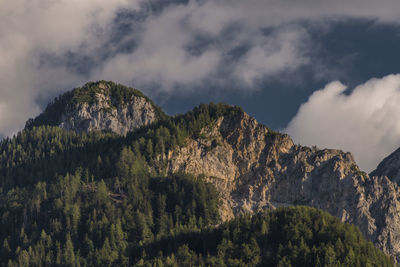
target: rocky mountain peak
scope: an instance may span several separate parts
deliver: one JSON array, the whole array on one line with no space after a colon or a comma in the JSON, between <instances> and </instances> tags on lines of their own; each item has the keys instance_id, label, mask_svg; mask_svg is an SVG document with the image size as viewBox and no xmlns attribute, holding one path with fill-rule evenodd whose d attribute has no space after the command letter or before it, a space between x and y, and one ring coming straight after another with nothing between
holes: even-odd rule
<instances>
[{"instance_id":1,"label":"rocky mountain peak","mask_svg":"<svg viewBox=\"0 0 400 267\"><path fill-rule=\"evenodd\" d=\"M392 181L398 184L400 183L400 148L397 149L397 150L392 153L384 159L382 161L377 167L374 171L372 171L370 175L373 176L386 176Z\"/></svg>"},{"instance_id":2,"label":"rocky mountain peak","mask_svg":"<svg viewBox=\"0 0 400 267\"><path fill-rule=\"evenodd\" d=\"M169 151L162 160L167 162L167 173L183 172L202 176L216 186L222 197L220 212L222 219L228 220L238 215L284 206L297 205L306 205L327 211L343 221L357 225L366 237L387 253L400 258L400 218L396 215L400 210L400 191L397 184L382 176L370 176L359 169L350 153L334 149L321 149L296 145L288 135L272 131L245 113L239 111L236 115L219 117L215 123L202 129L199 137L188 137L184 146Z\"/></svg>"},{"instance_id":3,"label":"rocky mountain peak","mask_svg":"<svg viewBox=\"0 0 400 267\"><path fill-rule=\"evenodd\" d=\"M155 104L138 90L110 82L106 81L86 83L82 88L77 88L58 97L48 105L44 112L37 117L27 121L26 128L43 125L47 125L58 126L67 130L73 130L79 132L86 132L94 130L101 130L113 132L122 135L137 128L150 124L166 115Z\"/></svg>"}]
</instances>

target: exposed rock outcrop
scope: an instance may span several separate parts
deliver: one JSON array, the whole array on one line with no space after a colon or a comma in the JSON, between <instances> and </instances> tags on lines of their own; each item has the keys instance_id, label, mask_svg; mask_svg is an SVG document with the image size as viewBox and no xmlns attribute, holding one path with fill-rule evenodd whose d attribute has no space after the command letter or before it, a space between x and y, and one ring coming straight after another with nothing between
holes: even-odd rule
<instances>
[{"instance_id":1,"label":"exposed rock outcrop","mask_svg":"<svg viewBox=\"0 0 400 267\"><path fill-rule=\"evenodd\" d=\"M400 148L399 148L384 159L377 167L374 171L372 171L370 175L375 176L387 176L390 180L396 182L398 185L400 182Z\"/></svg>"},{"instance_id":2,"label":"exposed rock outcrop","mask_svg":"<svg viewBox=\"0 0 400 267\"><path fill-rule=\"evenodd\" d=\"M82 87L76 89L61 96L49 105L43 113L36 118L27 122L27 127L43 125L49 125L58 126L67 130L73 130L79 132L86 132L96 130L101 130L113 132L125 136L128 132L140 127L145 126L154 122L163 114L161 110L153 104L151 100L146 97L140 92L134 89L121 86L110 82L101 81L94 83L89 83Z\"/></svg>"},{"instance_id":3,"label":"exposed rock outcrop","mask_svg":"<svg viewBox=\"0 0 400 267\"><path fill-rule=\"evenodd\" d=\"M110 131L122 135L126 135L128 132L140 127L153 123L156 119L156 114L152 105L144 97L133 96L124 106L118 105L114 107L110 104L112 100L109 95L100 93L96 95L98 102L93 104L86 103L80 103L75 106L71 107L64 113L62 115L58 126L67 130L74 130L80 132L84 131L101 130Z\"/></svg>"},{"instance_id":4,"label":"exposed rock outcrop","mask_svg":"<svg viewBox=\"0 0 400 267\"><path fill-rule=\"evenodd\" d=\"M200 139L187 138L186 145L168 153L168 172L181 171L198 175L202 174L217 187L222 196L221 216L226 220L236 215L280 206L302 204L325 210L347 222L356 224L366 236L385 252L395 256L400 256L400 191L397 185L385 177L370 176L359 170L351 154L336 150L311 148L295 145L288 135L272 132L245 113L241 113L234 118L221 118L212 126L203 129Z\"/></svg>"}]
</instances>

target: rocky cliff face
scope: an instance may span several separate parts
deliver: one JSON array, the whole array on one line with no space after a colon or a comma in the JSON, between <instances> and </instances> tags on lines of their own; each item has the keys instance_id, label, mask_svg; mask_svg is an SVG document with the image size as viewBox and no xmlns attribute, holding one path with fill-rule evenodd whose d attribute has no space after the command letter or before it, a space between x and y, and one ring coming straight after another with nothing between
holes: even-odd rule
<instances>
[{"instance_id":1,"label":"rocky cliff face","mask_svg":"<svg viewBox=\"0 0 400 267\"><path fill-rule=\"evenodd\" d=\"M106 94L107 87L100 85L103 91L96 94L97 101L91 104L86 102L77 104L68 108L65 113L62 114L58 126L67 130L74 130L80 132L84 131L101 130L110 131L122 135L126 135L128 132L140 127L150 124L156 120L156 114L153 105L143 97L133 96L123 105L112 106L113 100L110 95Z\"/></svg>"},{"instance_id":2,"label":"rocky cliff face","mask_svg":"<svg viewBox=\"0 0 400 267\"><path fill-rule=\"evenodd\" d=\"M343 221L356 224L366 236L385 252L398 257L400 253L400 191L397 185L385 177L369 176L358 169L351 154L336 150L311 148L295 145L289 136L273 132L244 113L233 118L221 118L212 126L205 128L198 139L188 138L184 146L169 152L166 156L168 163L168 172L181 171L198 175L203 174L207 180L215 184L222 196L221 214L224 220L230 219L235 215L288 205L306 205L325 210L338 217Z\"/></svg>"},{"instance_id":3,"label":"rocky cliff face","mask_svg":"<svg viewBox=\"0 0 400 267\"><path fill-rule=\"evenodd\" d=\"M400 182L400 148L399 148L383 160L374 171L372 171L370 175L375 176L387 176L390 180L396 182L398 185Z\"/></svg>"},{"instance_id":4,"label":"rocky cliff face","mask_svg":"<svg viewBox=\"0 0 400 267\"><path fill-rule=\"evenodd\" d=\"M146 97L140 92L134 89L115 84L111 82L99 81L101 82L89 83L81 88L78 88L61 96L48 106L44 112L36 118L28 121L26 127L45 125L49 125L58 126L67 130L73 130L79 132L86 132L96 130L101 130L113 132L122 135L137 128L150 124L159 119L160 115L163 112L153 104L151 100Z\"/></svg>"}]
</instances>

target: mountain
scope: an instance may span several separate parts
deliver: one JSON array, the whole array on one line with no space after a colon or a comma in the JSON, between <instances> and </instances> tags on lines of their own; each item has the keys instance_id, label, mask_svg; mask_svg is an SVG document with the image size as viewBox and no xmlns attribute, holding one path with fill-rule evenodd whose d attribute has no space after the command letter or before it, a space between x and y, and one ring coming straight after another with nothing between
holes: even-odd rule
<instances>
[{"instance_id":1,"label":"mountain","mask_svg":"<svg viewBox=\"0 0 400 267\"><path fill-rule=\"evenodd\" d=\"M47 125L57 126L66 130L73 130L79 132L97 130L101 130L113 132L121 135L125 135L130 131L154 122L165 116L161 109L154 104L150 99L143 95L140 91L110 82L101 81L87 83L81 88L77 88L60 96L47 106L44 112L34 119L29 120L26 125L26 129L34 126Z\"/></svg>"},{"instance_id":2,"label":"mountain","mask_svg":"<svg viewBox=\"0 0 400 267\"><path fill-rule=\"evenodd\" d=\"M12 138L7 138L0 142L0 261L9 265L130 265L144 266L170 262L171 266L189 261L193 264L213 266L255 265L273 261L275 266L292 264L315 265L334 264L386 266L391 264L387 258L364 239L355 228L339 222L351 223L359 227L363 235L386 253L396 258L400 254L399 187L386 177L371 176L359 170L351 154L336 150L310 148L294 144L289 136L274 131L259 123L240 108L223 104L200 105L188 113L172 117L166 115L139 91L109 82L102 81L87 84L61 96L51 103L41 115L27 122L25 129ZM289 208L294 205L305 205L325 210L339 219L334 219L323 213L305 207ZM255 214L252 218L245 214Z\"/></svg>"},{"instance_id":3,"label":"mountain","mask_svg":"<svg viewBox=\"0 0 400 267\"><path fill-rule=\"evenodd\" d=\"M213 183L223 196L223 204L221 208L221 215L224 220L230 219L238 215L278 207L294 205L305 205L324 210L346 222L357 225L365 236L388 254L398 256L400 251L400 218L397 214L400 210L400 193L398 185L392 182L386 177L371 176L359 170L351 154L338 150L310 148L294 144L289 136L271 131L243 112L238 112L235 116L219 117L212 125L201 130L199 137L187 138L184 146L168 152L164 157L168 173L182 172L205 176L206 181Z\"/></svg>"},{"instance_id":4,"label":"mountain","mask_svg":"<svg viewBox=\"0 0 400 267\"><path fill-rule=\"evenodd\" d=\"M399 148L388 156L378 164L377 168L373 171L372 171L370 175L373 176L386 176L392 181L398 184L400 183L400 148Z\"/></svg>"}]
</instances>

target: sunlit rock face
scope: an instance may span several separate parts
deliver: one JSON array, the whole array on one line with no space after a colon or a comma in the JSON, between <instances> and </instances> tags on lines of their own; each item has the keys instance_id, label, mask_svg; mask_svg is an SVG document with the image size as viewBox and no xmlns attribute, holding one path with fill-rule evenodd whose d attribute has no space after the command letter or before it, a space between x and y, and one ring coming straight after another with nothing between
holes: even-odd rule
<instances>
[{"instance_id":1,"label":"sunlit rock face","mask_svg":"<svg viewBox=\"0 0 400 267\"><path fill-rule=\"evenodd\" d=\"M61 96L48 106L44 112L36 118L27 123L27 127L47 124L60 127L67 130L72 130L78 132L87 132L95 130L100 130L112 132L122 135L126 135L130 131L152 123L158 119L157 111L155 105L139 91L109 82L100 81L102 82L89 83L81 88L76 89Z\"/></svg>"},{"instance_id":2,"label":"sunlit rock face","mask_svg":"<svg viewBox=\"0 0 400 267\"><path fill-rule=\"evenodd\" d=\"M398 256L400 252L400 192L397 185L384 176L371 176L359 170L351 154L339 150L327 149L322 150L296 145L288 135L273 132L243 112L234 118L221 118L213 125L203 129L199 139L188 138L185 145L167 153L162 159L167 159L168 172L184 172L201 175L216 186L222 197L220 212L223 219L228 220L237 215L288 205L305 205L315 207L329 212L343 221L359 226L364 235L389 255Z\"/></svg>"},{"instance_id":3,"label":"sunlit rock face","mask_svg":"<svg viewBox=\"0 0 400 267\"><path fill-rule=\"evenodd\" d=\"M110 131L122 135L126 135L128 132L140 127L153 123L157 119L152 104L142 97L133 96L125 105L109 106L112 101L108 95L103 94L99 94L95 97L100 101L94 104L85 103L81 103L72 108L62 115L60 122L58 126L67 130L74 130L80 132L84 131L101 130Z\"/></svg>"}]
</instances>

